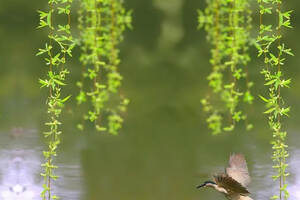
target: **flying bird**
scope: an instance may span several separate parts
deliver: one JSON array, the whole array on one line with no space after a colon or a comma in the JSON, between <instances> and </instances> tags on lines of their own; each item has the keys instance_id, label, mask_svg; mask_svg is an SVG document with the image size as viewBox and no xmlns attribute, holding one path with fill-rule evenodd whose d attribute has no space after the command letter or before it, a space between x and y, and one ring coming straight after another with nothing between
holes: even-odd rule
<instances>
[{"instance_id":1,"label":"flying bird","mask_svg":"<svg viewBox=\"0 0 300 200\"><path fill-rule=\"evenodd\" d=\"M201 188L210 187L214 189L219 192L223 193L226 197L227 199L234 200L253 200L253 199L249 197L250 193L247 188L251 180L249 174L247 164L245 158L243 154L232 154L230 157L229 162L229 166L226 168L225 173L221 173L213 176L213 181L206 181L202 184L198 186L197 185L197 189Z\"/></svg>"}]
</instances>

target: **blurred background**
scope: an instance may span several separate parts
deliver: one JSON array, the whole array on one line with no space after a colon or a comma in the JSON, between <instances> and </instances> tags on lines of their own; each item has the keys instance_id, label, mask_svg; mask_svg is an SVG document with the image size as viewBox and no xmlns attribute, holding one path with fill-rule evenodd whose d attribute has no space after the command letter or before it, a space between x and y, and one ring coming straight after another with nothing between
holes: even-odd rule
<instances>
[{"instance_id":1,"label":"blurred background","mask_svg":"<svg viewBox=\"0 0 300 200\"><path fill-rule=\"evenodd\" d=\"M249 50L253 58L249 65L250 77L255 83L253 91L256 98L254 105L250 107L250 117L255 127L247 133L243 128L217 136L212 136L207 129L200 102L209 89L206 77L212 69L209 63L210 53L205 31L197 29L197 10L206 8L205 0L125 0L126 7L133 10L133 30L126 32L125 39L121 46L121 58L120 71L124 77L122 92L131 100L122 130L118 136L97 133L92 129L80 133L75 127L80 115L74 108L77 89L74 85L80 74L81 67L78 61L79 48L75 48L73 58L69 65L72 77L64 92L73 96L66 106L63 116L63 138L56 161L59 166L57 173L61 176L56 183L54 190L62 199L83 200L131 200L135 199L150 200L171 200L224 199L222 195L216 193L211 190L196 190L196 185L210 178L214 172L223 171L231 152L241 152L245 154L252 179L250 190L254 199L268 199L277 189L277 183L272 182L271 135L267 125L263 102L257 96L266 94L262 75L260 74L261 62L254 47ZM44 146L42 134L46 117L46 99L47 91L39 88L38 78L45 76L47 69L40 57L35 56L38 48L42 47L47 39L45 31L36 29L40 20L36 11L46 9L47 1L25 0L0 0L0 190L0 200L27 200L39 199L42 181L39 175L41 171L40 165L43 160L42 153ZM284 122L288 135L290 173L289 182L290 199L300 199L300 149L299 120L297 115L300 111L300 89L296 86L300 84L300 55L300 20L299 13L300 1L284 1L284 9L294 9L292 19L294 28L285 32L284 41L294 51L295 57L288 57L287 62L283 69L286 77L291 77L293 82L290 89L283 92L287 104L292 106L290 117ZM253 0L253 12L254 24L252 36L256 37L258 27L257 8ZM73 17L74 36L78 35L75 13ZM79 0L75 0L73 8L76 12Z\"/></svg>"}]
</instances>

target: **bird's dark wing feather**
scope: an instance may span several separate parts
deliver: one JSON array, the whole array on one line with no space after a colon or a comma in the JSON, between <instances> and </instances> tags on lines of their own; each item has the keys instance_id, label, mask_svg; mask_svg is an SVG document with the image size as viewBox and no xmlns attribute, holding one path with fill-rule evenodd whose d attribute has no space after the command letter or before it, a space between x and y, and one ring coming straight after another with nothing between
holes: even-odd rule
<instances>
[{"instance_id":1,"label":"bird's dark wing feather","mask_svg":"<svg viewBox=\"0 0 300 200\"><path fill-rule=\"evenodd\" d=\"M217 185L224 188L225 189L229 192L229 194L233 193L237 193L244 196L250 194L248 190L242 185L238 182L229 176L225 174L214 175L214 179Z\"/></svg>"}]
</instances>

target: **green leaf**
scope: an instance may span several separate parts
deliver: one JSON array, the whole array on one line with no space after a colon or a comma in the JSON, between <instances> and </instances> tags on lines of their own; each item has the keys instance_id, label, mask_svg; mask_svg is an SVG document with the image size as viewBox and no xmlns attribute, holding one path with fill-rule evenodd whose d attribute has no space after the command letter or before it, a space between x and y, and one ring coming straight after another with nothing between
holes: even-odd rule
<instances>
[{"instance_id":1,"label":"green leaf","mask_svg":"<svg viewBox=\"0 0 300 200\"><path fill-rule=\"evenodd\" d=\"M264 84L265 85L270 85L276 82L277 79L273 79Z\"/></svg>"},{"instance_id":2,"label":"green leaf","mask_svg":"<svg viewBox=\"0 0 300 200\"><path fill-rule=\"evenodd\" d=\"M268 103L269 101L269 100L260 95L259 96L264 102Z\"/></svg>"},{"instance_id":3,"label":"green leaf","mask_svg":"<svg viewBox=\"0 0 300 200\"><path fill-rule=\"evenodd\" d=\"M224 131L229 132L233 130L234 130L235 126L234 128L234 125L229 125L231 126L225 127L223 129Z\"/></svg>"},{"instance_id":4,"label":"green leaf","mask_svg":"<svg viewBox=\"0 0 300 200\"><path fill-rule=\"evenodd\" d=\"M61 102L65 102L72 96L70 95L61 100Z\"/></svg>"},{"instance_id":5,"label":"green leaf","mask_svg":"<svg viewBox=\"0 0 300 200\"><path fill-rule=\"evenodd\" d=\"M40 88L42 88L46 86L47 86L48 88L49 84L48 80L45 80L39 79L39 83L41 84Z\"/></svg>"},{"instance_id":6,"label":"green leaf","mask_svg":"<svg viewBox=\"0 0 300 200\"><path fill-rule=\"evenodd\" d=\"M53 79L53 81L59 85L63 85L61 86L67 85L61 81L57 79Z\"/></svg>"},{"instance_id":7,"label":"green leaf","mask_svg":"<svg viewBox=\"0 0 300 200\"><path fill-rule=\"evenodd\" d=\"M50 11L47 16L47 24L50 28L54 28L52 26L52 19L51 21L52 17L52 12Z\"/></svg>"},{"instance_id":8,"label":"green leaf","mask_svg":"<svg viewBox=\"0 0 300 200\"><path fill-rule=\"evenodd\" d=\"M288 108L282 108L281 111L281 115L285 115L289 117L288 112L289 114L290 108L291 107L286 107Z\"/></svg>"},{"instance_id":9,"label":"green leaf","mask_svg":"<svg viewBox=\"0 0 300 200\"><path fill-rule=\"evenodd\" d=\"M275 111L276 107L273 107L264 112L266 114L273 113L271 112Z\"/></svg>"},{"instance_id":10,"label":"green leaf","mask_svg":"<svg viewBox=\"0 0 300 200\"><path fill-rule=\"evenodd\" d=\"M38 10L39 16L40 14L40 19L43 19L47 17L49 15L47 14L49 13Z\"/></svg>"},{"instance_id":11,"label":"green leaf","mask_svg":"<svg viewBox=\"0 0 300 200\"><path fill-rule=\"evenodd\" d=\"M81 124L77 124L77 128L81 131L85 130L84 129L84 126Z\"/></svg>"},{"instance_id":12,"label":"green leaf","mask_svg":"<svg viewBox=\"0 0 300 200\"><path fill-rule=\"evenodd\" d=\"M44 20L40 20L40 25L36 28L42 28L48 26L48 25Z\"/></svg>"}]
</instances>

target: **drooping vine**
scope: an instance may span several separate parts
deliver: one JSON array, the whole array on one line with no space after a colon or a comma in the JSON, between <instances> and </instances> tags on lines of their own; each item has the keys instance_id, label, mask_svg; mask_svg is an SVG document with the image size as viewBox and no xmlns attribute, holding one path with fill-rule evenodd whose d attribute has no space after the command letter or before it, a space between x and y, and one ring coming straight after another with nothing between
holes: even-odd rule
<instances>
[{"instance_id":1,"label":"drooping vine","mask_svg":"<svg viewBox=\"0 0 300 200\"><path fill-rule=\"evenodd\" d=\"M119 90L122 81L122 77L118 69L120 61L118 44L123 40L123 33L126 27L131 27L131 12L124 9L122 0L82 0L79 15L79 28L81 32L80 43L82 53L80 59L83 66L82 75L82 79L76 84L80 89L77 99L77 104L87 103L88 107L88 112L84 115L84 119L94 123L96 130L101 131L107 131L111 134L117 134L122 125L123 120L121 113L125 111L129 100L123 97ZM84 129L84 122L78 124L79 129Z\"/></svg>"},{"instance_id":2,"label":"drooping vine","mask_svg":"<svg viewBox=\"0 0 300 200\"><path fill-rule=\"evenodd\" d=\"M232 131L235 127L236 123L247 118L246 114L242 110L242 101L248 104L252 104L253 98L250 92L253 83L248 80L247 65L251 57L247 54L249 43L249 31L251 19L248 0L233 1L231 0L210 0L204 12L199 10L199 28L204 27L208 35L208 40L212 46L210 63L212 66L212 71L207 78L212 91L207 97L201 100L204 110L208 115L207 119L208 127L212 130L212 134L218 134L224 131ZM247 129L251 129L252 125L247 123Z\"/></svg>"},{"instance_id":3,"label":"drooping vine","mask_svg":"<svg viewBox=\"0 0 300 200\"><path fill-rule=\"evenodd\" d=\"M274 195L271 199L288 199L289 195L287 188L286 178L289 174L286 170L288 165L285 160L288 156L286 140L287 133L284 129L282 122L283 116L288 116L291 107L285 105L281 92L283 88L289 88L291 79L284 78L284 75L282 71L286 59L286 55L290 55L293 56L291 49L286 47L283 41L282 29L287 28L292 28L290 18L292 11L282 11L282 0L258 0L260 11L260 29L256 44L259 56L263 57L264 62L264 66L261 71L265 79L265 84L268 88L268 96L260 96L261 98L266 104L267 109L264 113L268 115L268 122L273 134L272 146L273 152L272 159L274 163L273 167L277 172L273 177L274 180L278 180L279 184L279 195ZM268 24L263 21L267 16L271 16L277 19L277 24Z\"/></svg>"},{"instance_id":4,"label":"drooping vine","mask_svg":"<svg viewBox=\"0 0 300 200\"><path fill-rule=\"evenodd\" d=\"M37 28L47 28L49 41L45 45L44 49L39 49L38 55L43 55L45 63L48 68L47 77L39 80L41 87L45 87L49 89L49 94L47 100L49 121L44 124L49 128L44 134L48 147L43 153L46 162L41 166L45 169L41 174L44 178L43 190L41 193L42 200L59 199L52 191L52 182L59 177L55 175L54 171L57 167L54 162L54 158L57 153L57 149L60 143L60 136L62 132L59 127L61 123L59 118L65 103L69 98L71 96L62 97L61 92L63 86L67 84L65 82L66 76L69 72L66 65L67 56L72 56L72 49L74 48L74 44L70 29L70 9L72 0L48 0L48 11L38 11L40 16L40 24ZM63 24L58 23L58 19L62 20L62 15L64 18Z\"/></svg>"}]
</instances>

